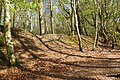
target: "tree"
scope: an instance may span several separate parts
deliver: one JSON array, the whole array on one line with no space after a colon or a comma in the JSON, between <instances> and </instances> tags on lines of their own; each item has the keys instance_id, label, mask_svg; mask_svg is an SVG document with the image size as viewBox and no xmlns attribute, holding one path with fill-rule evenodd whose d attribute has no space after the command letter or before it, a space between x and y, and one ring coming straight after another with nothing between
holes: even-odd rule
<instances>
[{"instance_id":1,"label":"tree","mask_svg":"<svg viewBox=\"0 0 120 80\"><path fill-rule=\"evenodd\" d=\"M16 7L17 8L16 6L17 2L18 1L14 0L14 10L15 8L13 15L13 23L12 27L14 28L15 27L16 15L16 9L17 11Z\"/></svg>"},{"instance_id":2,"label":"tree","mask_svg":"<svg viewBox=\"0 0 120 80\"><path fill-rule=\"evenodd\" d=\"M107 45L109 40L107 33L108 23L108 21L109 15L107 11L107 4L106 0L101 0L99 1L100 5L99 3L99 8L98 13L100 21L100 25L101 33L104 39L104 41Z\"/></svg>"},{"instance_id":3,"label":"tree","mask_svg":"<svg viewBox=\"0 0 120 80\"><path fill-rule=\"evenodd\" d=\"M1 24L1 20L2 12L2 2L0 2L0 22Z\"/></svg>"},{"instance_id":4,"label":"tree","mask_svg":"<svg viewBox=\"0 0 120 80\"><path fill-rule=\"evenodd\" d=\"M7 53L8 60L9 62L9 66L16 66L16 61L14 52L14 48L12 40L11 32L11 28L10 15L9 11L10 12L9 10L10 2L9 0L5 0L5 11L4 9L5 13L5 19L4 23L5 33L5 38Z\"/></svg>"},{"instance_id":5,"label":"tree","mask_svg":"<svg viewBox=\"0 0 120 80\"><path fill-rule=\"evenodd\" d=\"M40 30L40 34L41 36L44 32L43 20L42 11L42 1L40 0L38 0L39 6L39 11L38 9L39 15L39 24Z\"/></svg>"},{"instance_id":6,"label":"tree","mask_svg":"<svg viewBox=\"0 0 120 80\"><path fill-rule=\"evenodd\" d=\"M93 0L94 6L94 18L93 18L95 29L95 39L93 49L94 51L97 45L99 36L98 35L98 12L97 1L95 0Z\"/></svg>"},{"instance_id":7,"label":"tree","mask_svg":"<svg viewBox=\"0 0 120 80\"><path fill-rule=\"evenodd\" d=\"M78 22L78 17L76 9L76 6L77 0L73 0L74 8L73 7L75 15L75 19L77 31L79 44L79 50L82 52L83 51L81 43L81 36L79 31Z\"/></svg>"},{"instance_id":8,"label":"tree","mask_svg":"<svg viewBox=\"0 0 120 80\"><path fill-rule=\"evenodd\" d=\"M64 28L64 32L68 34L68 35L72 35L72 22L71 24L72 21L71 15L72 16L71 12L72 14L71 7L68 7L71 5L71 1L70 0L66 0L62 1L63 0L58 0L59 4L58 2L58 8L59 10L57 15L56 15L58 19L57 23L58 21L60 24L58 25L63 24L61 25L62 29L58 31L62 32ZM58 27L57 25L56 27ZM74 23L73 22L73 24L74 24Z\"/></svg>"},{"instance_id":9,"label":"tree","mask_svg":"<svg viewBox=\"0 0 120 80\"><path fill-rule=\"evenodd\" d=\"M32 9L29 13L29 16L30 20L29 18L30 26L30 32L33 32L33 24L32 13Z\"/></svg>"},{"instance_id":10,"label":"tree","mask_svg":"<svg viewBox=\"0 0 120 80\"><path fill-rule=\"evenodd\" d=\"M75 16L74 10L74 6L76 6L74 2L74 0L71 0L71 33L73 37L74 35L75 31L74 33L75 29L75 19L73 18L75 18L74 14ZM75 7L75 9L76 9L76 8Z\"/></svg>"},{"instance_id":11,"label":"tree","mask_svg":"<svg viewBox=\"0 0 120 80\"><path fill-rule=\"evenodd\" d=\"M49 0L50 4L50 16L51 28L51 33L54 34L55 32L54 31L53 18L53 7L52 0Z\"/></svg>"}]
</instances>

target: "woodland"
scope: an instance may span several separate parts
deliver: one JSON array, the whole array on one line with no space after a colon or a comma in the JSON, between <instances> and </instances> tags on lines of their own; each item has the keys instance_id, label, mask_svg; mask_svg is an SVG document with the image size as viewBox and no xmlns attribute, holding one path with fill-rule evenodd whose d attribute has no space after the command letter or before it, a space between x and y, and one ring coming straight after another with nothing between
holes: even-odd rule
<instances>
[{"instance_id":1,"label":"woodland","mask_svg":"<svg viewBox=\"0 0 120 80\"><path fill-rule=\"evenodd\" d=\"M0 80L120 80L120 22L120 0L0 0Z\"/></svg>"}]
</instances>

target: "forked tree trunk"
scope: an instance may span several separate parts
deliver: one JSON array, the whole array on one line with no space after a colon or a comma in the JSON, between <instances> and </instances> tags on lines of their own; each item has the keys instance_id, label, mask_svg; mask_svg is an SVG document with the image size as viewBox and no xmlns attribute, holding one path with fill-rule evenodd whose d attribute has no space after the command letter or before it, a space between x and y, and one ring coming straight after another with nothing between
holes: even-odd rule
<instances>
[{"instance_id":1,"label":"forked tree trunk","mask_svg":"<svg viewBox=\"0 0 120 80\"><path fill-rule=\"evenodd\" d=\"M14 53L14 48L12 40L11 31L11 26L10 19L10 15L9 11L10 1L9 0L5 0L5 20L4 24L5 32L5 38L7 53L8 60L9 62L9 66L15 66L16 65L16 61Z\"/></svg>"},{"instance_id":2,"label":"forked tree trunk","mask_svg":"<svg viewBox=\"0 0 120 80\"><path fill-rule=\"evenodd\" d=\"M79 49L82 53L83 51L81 41L81 36L79 31L78 22L78 18L76 10L76 4L77 0L73 0L74 2L74 6L75 18L76 25L78 37L79 45Z\"/></svg>"},{"instance_id":3,"label":"forked tree trunk","mask_svg":"<svg viewBox=\"0 0 120 80\"><path fill-rule=\"evenodd\" d=\"M109 15L106 10L107 6L106 4L106 0L101 0L101 3L99 5L99 13L100 23L99 23L101 27L101 33L104 39L104 43L108 44L107 45L108 47L109 40L107 32L108 22L109 17L108 19L108 17Z\"/></svg>"}]
</instances>

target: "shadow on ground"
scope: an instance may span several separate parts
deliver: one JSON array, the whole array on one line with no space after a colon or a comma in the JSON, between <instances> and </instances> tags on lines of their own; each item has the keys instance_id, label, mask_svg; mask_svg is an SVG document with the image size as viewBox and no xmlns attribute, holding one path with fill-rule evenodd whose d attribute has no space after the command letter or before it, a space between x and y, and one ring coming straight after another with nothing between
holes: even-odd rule
<instances>
[{"instance_id":1,"label":"shadow on ground","mask_svg":"<svg viewBox=\"0 0 120 80\"><path fill-rule=\"evenodd\" d=\"M61 48L65 48L66 52L62 51L61 49L57 49L45 43L42 39L35 35L24 31L25 30L19 29L13 29L12 32L13 37L19 42L15 44L16 54L20 54L16 56L20 56L23 54L29 53L31 57L25 58L18 57L18 61L20 62L20 67L11 69L5 68L0 67L1 71L0 72L0 79L6 79L19 80L17 79L26 80L34 79L43 80L97 80L97 78L93 78L90 76L104 76L109 73L115 72L119 72L120 70L120 62L117 60L120 60L120 58L102 58L90 56L83 56L79 54L83 54L85 53L75 54L71 54L66 50L70 50L72 53L72 50L75 48L69 47L65 47L68 46L70 46L58 40L56 40L60 42L58 44L53 40L49 42L55 42L55 47ZM67 61L62 61L60 57L60 60L58 57L57 59L53 58L55 56L49 56L49 58L46 58L47 54L52 54L52 52L55 52L57 54L61 54L66 55L65 60L68 58L66 57L74 57L75 59L78 58L82 59L82 60L76 61ZM74 52L78 53L77 49L73 51ZM42 54L40 53L44 53L45 56L41 56ZM48 53L48 51L51 51L51 53ZM61 45L63 44L65 45ZM3 73L2 71L3 69ZM105 78L104 80L106 80ZM45 49L46 48L48 49ZM84 62L83 60L84 59Z\"/></svg>"}]
</instances>

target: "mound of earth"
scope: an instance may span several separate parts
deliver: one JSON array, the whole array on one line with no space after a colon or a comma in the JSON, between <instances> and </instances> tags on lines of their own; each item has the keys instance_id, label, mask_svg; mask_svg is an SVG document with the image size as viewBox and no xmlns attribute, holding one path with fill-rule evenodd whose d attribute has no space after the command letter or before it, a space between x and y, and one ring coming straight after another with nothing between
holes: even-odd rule
<instances>
[{"instance_id":1,"label":"mound of earth","mask_svg":"<svg viewBox=\"0 0 120 80\"><path fill-rule=\"evenodd\" d=\"M120 50L112 49L107 49L101 48L96 51L86 51L83 53L79 51L78 52L77 42L72 40L69 36L58 34L49 34L41 36L37 35L35 35L22 29L12 29L13 41L14 41L15 49L15 54L20 64L20 67L16 68L17 67L9 68L6 66L0 65L0 80L119 80L120 78L119 76L114 76L114 74L119 74L120 70Z\"/></svg>"}]
</instances>

